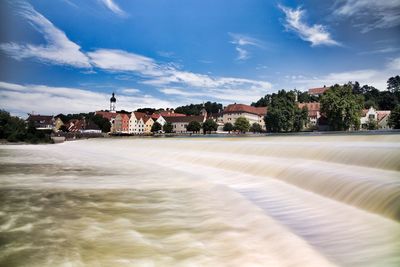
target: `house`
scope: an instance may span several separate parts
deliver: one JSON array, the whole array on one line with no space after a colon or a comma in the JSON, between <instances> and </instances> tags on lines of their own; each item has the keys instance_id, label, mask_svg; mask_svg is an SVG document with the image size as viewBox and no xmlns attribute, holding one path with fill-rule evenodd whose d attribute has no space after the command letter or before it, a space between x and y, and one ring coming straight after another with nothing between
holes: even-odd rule
<instances>
[{"instance_id":1,"label":"house","mask_svg":"<svg viewBox=\"0 0 400 267\"><path fill-rule=\"evenodd\" d=\"M326 87L324 84L324 87L314 88L312 88L308 89L308 94L312 96L319 96L323 94L323 93L329 89L329 87Z\"/></svg>"},{"instance_id":2,"label":"house","mask_svg":"<svg viewBox=\"0 0 400 267\"><path fill-rule=\"evenodd\" d=\"M151 129L154 123L154 120L150 117L152 116L147 115L143 117L143 122L145 126L144 129L144 133L151 133Z\"/></svg>"},{"instance_id":3,"label":"house","mask_svg":"<svg viewBox=\"0 0 400 267\"><path fill-rule=\"evenodd\" d=\"M164 118L161 114L154 113L151 115L151 119L152 118L154 122L158 122L162 127L166 122Z\"/></svg>"},{"instance_id":4,"label":"house","mask_svg":"<svg viewBox=\"0 0 400 267\"><path fill-rule=\"evenodd\" d=\"M164 117L165 121L172 124L174 133L188 133L187 128L188 124L193 121L198 121L196 122L203 123L206 119L206 117L202 115L197 115L199 116L168 116Z\"/></svg>"},{"instance_id":5,"label":"house","mask_svg":"<svg viewBox=\"0 0 400 267\"><path fill-rule=\"evenodd\" d=\"M125 134L129 133L129 123L131 114L122 113L118 113L116 117L115 116L114 128L115 129L113 129L115 133L121 133Z\"/></svg>"},{"instance_id":6,"label":"house","mask_svg":"<svg viewBox=\"0 0 400 267\"><path fill-rule=\"evenodd\" d=\"M307 127L314 127L318 125L318 120L319 120L321 116L320 111L320 103L318 102L309 102L305 103L298 103L298 107L301 109L304 107L306 107L308 111L308 120L309 124L305 126Z\"/></svg>"},{"instance_id":7,"label":"house","mask_svg":"<svg viewBox=\"0 0 400 267\"><path fill-rule=\"evenodd\" d=\"M51 130L55 127L54 126L55 121L53 116L45 115L39 115L29 114L29 118L28 116L27 121L29 123L33 123L34 127L39 130Z\"/></svg>"},{"instance_id":8,"label":"house","mask_svg":"<svg viewBox=\"0 0 400 267\"><path fill-rule=\"evenodd\" d=\"M217 121L221 121L224 123L222 124L229 123L227 122L234 124L237 118L242 117L244 117L249 120L250 124L257 123L261 125L262 129L266 129L265 125L264 118L267 112L267 108L265 107L255 107L247 105L242 104L238 104L234 103L236 104L231 104L229 105L223 110L222 115L222 120L221 119L217 119Z\"/></svg>"},{"instance_id":9,"label":"house","mask_svg":"<svg viewBox=\"0 0 400 267\"><path fill-rule=\"evenodd\" d=\"M75 119L71 119L67 124L66 123L68 132L79 133L80 133L84 130L84 126L85 124L84 120Z\"/></svg>"},{"instance_id":10,"label":"house","mask_svg":"<svg viewBox=\"0 0 400 267\"><path fill-rule=\"evenodd\" d=\"M99 115L108 120L109 120L111 125L110 132L115 132L114 126L115 122L115 119L118 114L119 113L113 112L112 112L105 110L106 111L100 110L102 111L95 111L95 115Z\"/></svg>"},{"instance_id":11,"label":"house","mask_svg":"<svg viewBox=\"0 0 400 267\"><path fill-rule=\"evenodd\" d=\"M59 131L61 127L62 126L64 125L63 121L58 117L57 117L54 122L54 129L55 131Z\"/></svg>"},{"instance_id":12,"label":"house","mask_svg":"<svg viewBox=\"0 0 400 267\"><path fill-rule=\"evenodd\" d=\"M129 121L129 128L128 132L131 134L144 134L145 132L145 128L146 126L143 118L148 116L144 113L140 112L132 112Z\"/></svg>"},{"instance_id":13,"label":"house","mask_svg":"<svg viewBox=\"0 0 400 267\"><path fill-rule=\"evenodd\" d=\"M390 111L384 110L377 110L373 107L368 108L370 109L366 109L362 110L362 113L360 119L360 124L362 129L366 129L369 122L371 121L375 121L378 125L378 129L391 129L388 125L388 120L390 115Z\"/></svg>"},{"instance_id":14,"label":"house","mask_svg":"<svg viewBox=\"0 0 400 267\"><path fill-rule=\"evenodd\" d=\"M100 134L102 132L101 130L93 121L89 120L90 121L85 121L84 125L84 129L80 131L83 133L93 133Z\"/></svg>"}]
</instances>

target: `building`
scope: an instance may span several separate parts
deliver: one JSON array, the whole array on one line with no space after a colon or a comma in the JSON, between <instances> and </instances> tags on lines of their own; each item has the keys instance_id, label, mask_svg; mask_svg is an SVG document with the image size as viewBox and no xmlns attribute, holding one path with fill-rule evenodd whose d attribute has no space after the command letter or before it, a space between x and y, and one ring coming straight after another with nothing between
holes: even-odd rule
<instances>
[{"instance_id":1,"label":"building","mask_svg":"<svg viewBox=\"0 0 400 267\"><path fill-rule=\"evenodd\" d=\"M324 87L314 88L312 88L308 89L308 94L312 96L319 96L323 94L323 93L329 89L329 87L326 87L324 84Z\"/></svg>"},{"instance_id":2,"label":"building","mask_svg":"<svg viewBox=\"0 0 400 267\"><path fill-rule=\"evenodd\" d=\"M172 124L174 133L188 133L187 128L188 124L193 121L198 121L196 122L203 123L206 119L206 117L201 115L197 116L170 116L164 117L165 121Z\"/></svg>"},{"instance_id":3,"label":"building","mask_svg":"<svg viewBox=\"0 0 400 267\"><path fill-rule=\"evenodd\" d=\"M319 120L321 116L320 111L320 103L318 102L309 102L305 103L298 103L298 107L301 109L304 107L306 107L308 111L308 122L309 124L305 126L307 127L313 127L318 126L318 120Z\"/></svg>"},{"instance_id":4,"label":"building","mask_svg":"<svg viewBox=\"0 0 400 267\"><path fill-rule=\"evenodd\" d=\"M158 122L162 127L166 122L164 118L164 117L159 114L155 113L154 112L151 116L151 118L152 118L154 122Z\"/></svg>"},{"instance_id":5,"label":"building","mask_svg":"<svg viewBox=\"0 0 400 267\"><path fill-rule=\"evenodd\" d=\"M249 120L250 124L257 123L261 125L262 129L266 129L265 125L264 118L267 112L267 108L265 107L255 107L247 105L241 104L230 104L224 109L222 113L222 123L224 124L229 122L230 123L234 124L237 118L242 117L244 117ZM217 119L217 122L221 120L221 119Z\"/></svg>"},{"instance_id":6,"label":"building","mask_svg":"<svg viewBox=\"0 0 400 267\"><path fill-rule=\"evenodd\" d=\"M34 127L39 130L51 130L54 128L55 120L53 116L45 115L41 115L27 114L30 116L27 118L27 122L29 123L33 123Z\"/></svg>"},{"instance_id":7,"label":"building","mask_svg":"<svg viewBox=\"0 0 400 267\"><path fill-rule=\"evenodd\" d=\"M378 129L390 129L389 125L388 124L388 120L390 115L390 111L384 110L376 110L375 108L371 107L367 109L362 110L362 115L361 113L360 121L361 129L365 129L369 128L367 126L370 121L374 121L377 123Z\"/></svg>"},{"instance_id":8,"label":"building","mask_svg":"<svg viewBox=\"0 0 400 267\"><path fill-rule=\"evenodd\" d=\"M58 118L55 119L54 124L54 129L55 131L59 131L60 129L64 124L62 120L58 117Z\"/></svg>"},{"instance_id":9,"label":"building","mask_svg":"<svg viewBox=\"0 0 400 267\"><path fill-rule=\"evenodd\" d=\"M68 132L76 133L80 133L84 130L84 126L85 124L84 120L74 119L71 120L66 123Z\"/></svg>"},{"instance_id":10,"label":"building","mask_svg":"<svg viewBox=\"0 0 400 267\"><path fill-rule=\"evenodd\" d=\"M113 91L112 96L110 99L110 112L115 113L116 111L116 100L114 92Z\"/></svg>"},{"instance_id":11,"label":"building","mask_svg":"<svg viewBox=\"0 0 400 267\"><path fill-rule=\"evenodd\" d=\"M113 130L113 132L117 133L128 134L129 132L129 123L131 114L122 113L118 113L115 118Z\"/></svg>"},{"instance_id":12,"label":"building","mask_svg":"<svg viewBox=\"0 0 400 267\"><path fill-rule=\"evenodd\" d=\"M131 134L144 134L146 125L144 121L144 119L147 115L145 113L139 112L132 112L130 117L129 124L129 128L128 132Z\"/></svg>"},{"instance_id":13,"label":"building","mask_svg":"<svg viewBox=\"0 0 400 267\"><path fill-rule=\"evenodd\" d=\"M151 130L154 123L154 120L150 117L152 116L147 115L143 117L143 121L145 126L144 129L144 133L151 133Z\"/></svg>"}]
</instances>

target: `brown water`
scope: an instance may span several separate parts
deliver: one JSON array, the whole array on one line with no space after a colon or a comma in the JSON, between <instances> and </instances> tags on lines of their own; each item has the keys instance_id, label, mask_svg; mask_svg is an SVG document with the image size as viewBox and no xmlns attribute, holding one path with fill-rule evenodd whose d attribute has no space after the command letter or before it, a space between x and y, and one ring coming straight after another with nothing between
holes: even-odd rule
<instances>
[{"instance_id":1,"label":"brown water","mask_svg":"<svg viewBox=\"0 0 400 267\"><path fill-rule=\"evenodd\" d=\"M17 146L0 146L0 266L364 266L400 266L400 135L370 136L325 136L244 138L102 139L72 142L57 145Z\"/></svg>"}]
</instances>

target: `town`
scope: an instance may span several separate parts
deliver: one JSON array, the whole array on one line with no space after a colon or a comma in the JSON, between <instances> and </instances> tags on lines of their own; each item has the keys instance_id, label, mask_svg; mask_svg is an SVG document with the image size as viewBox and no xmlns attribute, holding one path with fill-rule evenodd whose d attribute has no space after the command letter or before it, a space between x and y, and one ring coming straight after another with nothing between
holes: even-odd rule
<instances>
[{"instance_id":1,"label":"town","mask_svg":"<svg viewBox=\"0 0 400 267\"><path fill-rule=\"evenodd\" d=\"M251 105L233 103L224 107L220 104L208 102L200 105L190 105L198 109L187 113L184 107L161 109L156 110L151 108L140 109L131 112L123 110L117 110L117 98L114 92L109 100L109 109L95 111L91 119L81 115L69 117L62 114L54 116L50 115L29 114L27 122L32 123L36 129L45 130L51 130L57 133L68 133L89 135L105 133L112 135L137 135L170 134L183 135L188 134L225 133L246 133L309 131L348 130L389 130L396 127L396 118L392 118L393 123L389 121L391 110L380 110L376 108L377 104L368 104L372 101L366 101L363 106L356 121L350 122L343 128L334 128L329 122L328 112L321 111L321 103L326 92L344 89L351 90L350 95L355 95L357 90L367 98L371 88L365 86L361 88L357 83L341 86L312 88L305 92L295 91L281 91L276 94L268 95ZM298 113L298 117L290 128L283 126L277 130L273 125L273 99L278 99L279 95L291 98L291 103L285 103L286 108L293 104ZM104 120L99 124L99 116Z\"/></svg>"}]
</instances>

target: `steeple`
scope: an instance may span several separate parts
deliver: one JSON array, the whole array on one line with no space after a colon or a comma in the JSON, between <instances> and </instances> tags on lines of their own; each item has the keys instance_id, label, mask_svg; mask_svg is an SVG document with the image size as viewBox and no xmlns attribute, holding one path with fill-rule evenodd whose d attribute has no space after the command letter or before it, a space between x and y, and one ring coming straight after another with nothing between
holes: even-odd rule
<instances>
[{"instance_id":1,"label":"steeple","mask_svg":"<svg viewBox=\"0 0 400 267\"><path fill-rule=\"evenodd\" d=\"M204 102L203 100L202 109L200 111L200 115L205 116L203 117L207 117L207 112L205 108Z\"/></svg>"},{"instance_id":2,"label":"steeple","mask_svg":"<svg viewBox=\"0 0 400 267\"><path fill-rule=\"evenodd\" d=\"M115 94L113 91L112 96L110 99L110 112L116 112L115 108L116 104L116 101Z\"/></svg>"}]
</instances>

